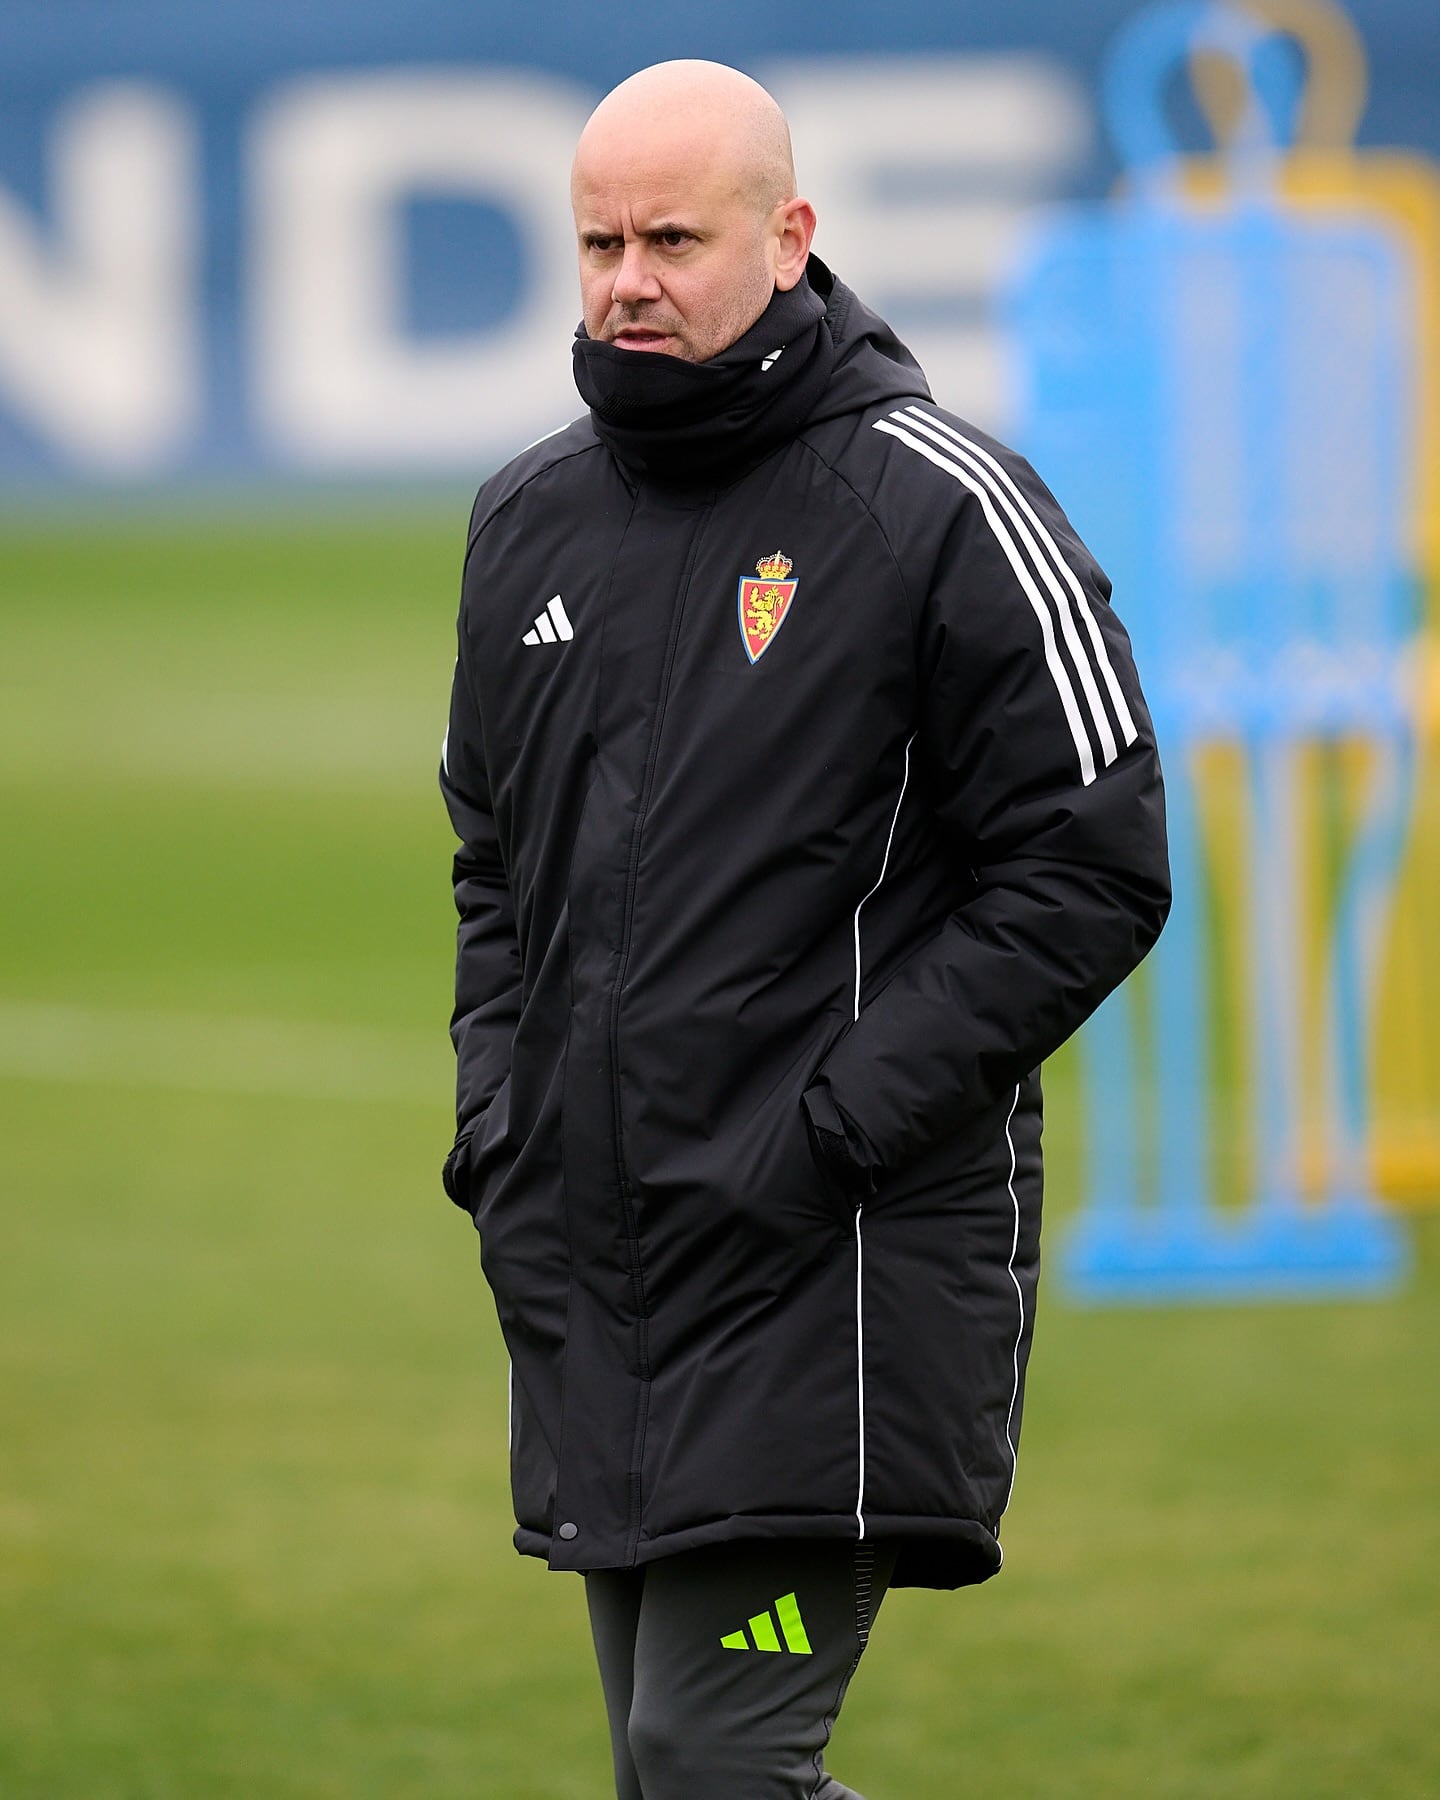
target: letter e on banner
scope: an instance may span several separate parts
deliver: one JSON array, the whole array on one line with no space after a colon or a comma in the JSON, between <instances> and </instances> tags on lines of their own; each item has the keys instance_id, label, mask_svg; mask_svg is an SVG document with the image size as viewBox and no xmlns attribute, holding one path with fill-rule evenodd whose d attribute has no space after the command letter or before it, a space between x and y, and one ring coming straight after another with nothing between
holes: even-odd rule
<instances>
[{"instance_id":1,"label":"letter e on banner","mask_svg":"<svg viewBox=\"0 0 1440 1800\"><path fill-rule=\"evenodd\" d=\"M1089 151L1092 135L1091 105L1077 78L1048 57L1014 53L836 58L768 64L758 72L789 115L801 189L815 204L819 221L815 250L898 330L925 368L936 396L980 423L1003 427L1009 405L1003 378L1004 345L989 312L1032 208L1065 192Z\"/></svg>"}]
</instances>

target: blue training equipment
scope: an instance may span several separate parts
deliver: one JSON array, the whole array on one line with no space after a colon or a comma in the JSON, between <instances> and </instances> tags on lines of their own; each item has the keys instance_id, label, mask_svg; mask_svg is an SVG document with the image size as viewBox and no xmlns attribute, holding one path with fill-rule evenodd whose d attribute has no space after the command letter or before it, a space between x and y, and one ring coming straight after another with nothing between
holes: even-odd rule
<instances>
[{"instance_id":1,"label":"blue training equipment","mask_svg":"<svg viewBox=\"0 0 1440 1800\"><path fill-rule=\"evenodd\" d=\"M1415 628L1416 584L1407 557L1409 288L1401 250L1384 229L1357 213L1285 213L1266 189L1263 120L1254 108L1233 175L1252 190L1208 206L1180 196L1180 164L1161 110L1164 84L1198 44L1221 48L1251 69L1259 33L1240 13L1203 5L1163 4L1138 13L1117 38L1104 80L1109 125L1131 172L1127 198L1056 215L1042 230L1007 302L1025 389L1019 443L1063 497L1071 517L1114 580L1165 755L1175 904L1144 986L1112 996L1085 1029L1089 1201L1062 1246L1062 1277L1082 1301L1151 1301L1379 1292L1393 1285L1407 1267L1407 1234L1373 1199L1367 1168L1367 1060L1376 936L1402 850L1412 749L1404 682ZM1208 1170L1213 1133L1214 935L1207 925L1195 753L1215 742L1239 746L1250 775L1250 872L1255 951L1248 1020L1257 1165L1254 1197L1242 1207L1218 1205ZM1327 953L1329 1086L1322 1194L1306 1197L1301 1180L1298 767L1307 745L1367 743L1375 772L1347 850ZM1152 1138L1152 1195L1141 1180L1144 1138Z\"/></svg>"}]
</instances>

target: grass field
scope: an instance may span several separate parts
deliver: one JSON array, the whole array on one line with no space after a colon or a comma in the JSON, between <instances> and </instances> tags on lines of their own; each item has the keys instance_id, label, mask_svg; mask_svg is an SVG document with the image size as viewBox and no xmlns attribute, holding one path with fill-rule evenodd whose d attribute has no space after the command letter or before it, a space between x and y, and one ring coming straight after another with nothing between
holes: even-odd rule
<instances>
[{"instance_id":1,"label":"grass field","mask_svg":"<svg viewBox=\"0 0 1440 1800\"><path fill-rule=\"evenodd\" d=\"M432 781L448 681L462 514L355 517L316 522L6 527L0 546L0 1797L30 1800L605 1800L608 1758L577 1583L517 1559L509 1547L504 1364L468 1226L437 1185L448 1132L449 835ZM891 1596L835 1742L832 1766L872 1800L951 1800L966 1795L1123 1800L1413 1800L1440 1794L1440 1218L1417 1221L1417 1276L1391 1304L1089 1315L1045 1295L1004 1575L981 1591ZM1076 1127L1072 1067L1062 1058L1051 1085L1054 1215L1072 1190Z\"/></svg>"}]
</instances>

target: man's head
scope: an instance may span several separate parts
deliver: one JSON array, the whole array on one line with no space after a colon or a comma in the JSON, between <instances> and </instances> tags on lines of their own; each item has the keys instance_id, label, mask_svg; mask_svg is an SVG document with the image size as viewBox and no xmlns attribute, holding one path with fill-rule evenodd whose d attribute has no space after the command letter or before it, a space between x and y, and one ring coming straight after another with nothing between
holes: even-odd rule
<instances>
[{"instance_id":1,"label":"man's head","mask_svg":"<svg viewBox=\"0 0 1440 1800\"><path fill-rule=\"evenodd\" d=\"M801 279L814 230L814 209L797 195L788 128L778 105L756 81L722 64L679 60L645 68L612 91L593 113L579 140L572 173L572 200L578 237L584 322L590 338L701 362L736 342L759 317L777 289L788 292Z\"/></svg>"}]
</instances>

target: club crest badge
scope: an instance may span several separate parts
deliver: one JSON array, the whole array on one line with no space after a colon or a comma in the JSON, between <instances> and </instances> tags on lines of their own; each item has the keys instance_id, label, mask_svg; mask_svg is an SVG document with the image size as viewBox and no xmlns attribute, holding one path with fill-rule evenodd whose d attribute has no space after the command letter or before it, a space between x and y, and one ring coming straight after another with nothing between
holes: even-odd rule
<instances>
[{"instance_id":1,"label":"club crest badge","mask_svg":"<svg viewBox=\"0 0 1440 1800\"><path fill-rule=\"evenodd\" d=\"M760 559L756 566L757 576L741 577L738 591L738 615L742 641L751 664L757 662L775 636L788 613L798 586L798 578L787 579L794 564L782 552L778 551Z\"/></svg>"}]
</instances>

